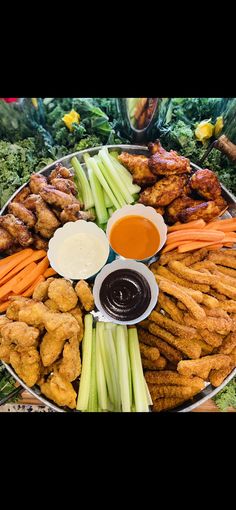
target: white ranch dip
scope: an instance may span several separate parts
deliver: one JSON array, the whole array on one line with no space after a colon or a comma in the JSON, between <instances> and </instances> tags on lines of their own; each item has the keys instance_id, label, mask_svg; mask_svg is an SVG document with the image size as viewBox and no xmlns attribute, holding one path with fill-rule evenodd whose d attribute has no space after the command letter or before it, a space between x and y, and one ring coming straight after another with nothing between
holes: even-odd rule
<instances>
[{"instance_id":1,"label":"white ranch dip","mask_svg":"<svg viewBox=\"0 0 236 510\"><path fill-rule=\"evenodd\" d=\"M88 233L77 233L64 240L58 249L57 258L57 262L62 273L66 274L68 278L75 279L86 279L98 272L106 262L108 254L107 253L107 248L99 238Z\"/></svg>"}]
</instances>

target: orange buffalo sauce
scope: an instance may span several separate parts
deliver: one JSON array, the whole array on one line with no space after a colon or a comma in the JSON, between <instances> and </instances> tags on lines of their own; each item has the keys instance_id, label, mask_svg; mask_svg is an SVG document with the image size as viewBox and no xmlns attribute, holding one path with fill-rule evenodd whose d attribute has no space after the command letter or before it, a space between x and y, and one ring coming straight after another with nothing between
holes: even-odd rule
<instances>
[{"instance_id":1,"label":"orange buffalo sauce","mask_svg":"<svg viewBox=\"0 0 236 510\"><path fill-rule=\"evenodd\" d=\"M155 225L149 220L141 216L135 215L130 215L119 219L113 226L110 233L110 244L114 251L125 258L136 259L142 260L151 256L157 252L160 242L160 235Z\"/></svg>"}]
</instances>

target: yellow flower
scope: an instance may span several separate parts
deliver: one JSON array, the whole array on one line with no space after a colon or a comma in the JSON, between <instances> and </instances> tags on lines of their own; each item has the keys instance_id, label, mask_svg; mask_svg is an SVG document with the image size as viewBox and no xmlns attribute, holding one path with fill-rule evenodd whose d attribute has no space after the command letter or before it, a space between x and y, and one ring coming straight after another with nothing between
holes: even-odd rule
<instances>
[{"instance_id":1,"label":"yellow flower","mask_svg":"<svg viewBox=\"0 0 236 510\"><path fill-rule=\"evenodd\" d=\"M214 126L210 121L211 119L207 120L205 120L200 122L196 128L195 131L195 135L197 139L203 143L208 139L212 137L214 130Z\"/></svg>"},{"instance_id":2,"label":"yellow flower","mask_svg":"<svg viewBox=\"0 0 236 510\"><path fill-rule=\"evenodd\" d=\"M79 124L80 118L80 114L79 114L74 110L72 109L69 113L64 115L62 119L64 122L67 128L72 132L73 130L74 129L72 124L75 123Z\"/></svg>"},{"instance_id":3,"label":"yellow flower","mask_svg":"<svg viewBox=\"0 0 236 510\"><path fill-rule=\"evenodd\" d=\"M214 133L215 137L219 137L218 136L222 130L224 124L223 122L223 118L221 115L219 118L218 116L215 124Z\"/></svg>"},{"instance_id":4,"label":"yellow flower","mask_svg":"<svg viewBox=\"0 0 236 510\"><path fill-rule=\"evenodd\" d=\"M38 107L38 102L37 98L31 98L33 106L37 109Z\"/></svg>"}]
</instances>

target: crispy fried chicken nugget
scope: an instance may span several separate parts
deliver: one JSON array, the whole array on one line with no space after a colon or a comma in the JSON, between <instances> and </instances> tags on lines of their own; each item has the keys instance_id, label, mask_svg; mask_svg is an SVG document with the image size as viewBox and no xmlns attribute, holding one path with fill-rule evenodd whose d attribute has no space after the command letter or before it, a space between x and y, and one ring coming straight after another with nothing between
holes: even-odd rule
<instances>
[{"instance_id":1,"label":"crispy fried chicken nugget","mask_svg":"<svg viewBox=\"0 0 236 510\"><path fill-rule=\"evenodd\" d=\"M182 262L176 261L170 261L168 265L171 270L172 271L182 278L191 282L198 283L206 284L207 285L211 285L216 281L216 277L214 276L205 274L191 269L185 266Z\"/></svg>"},{"instance_id":2,"label":"crispy fried chicken nugget","mask_svg":"<svg viewBox=\"0 0 236 510\"><path fill-rule=\"evenodd\" d=\"M209 292L210 288L209 285L195 283L191 282L191 283L187 280L181 277L177 276L174 272L170 271L169 264L168 267L164 267L160 266L160 267L156 269L155 273L156 273L177 284L188 289L191 287L192 290L194 290L202 292Z\"/></svg>"},{"instance_id":3,"label":"crispy fried chicken nugget","mask_svg":"<svg viewBox=\"0 0 236 510\"><path fill-rule=\"evenodd\" d=\"M153 412L159 412L164 411L175 408L179 406L185 402L189 398L184 398L170 397L166 397L164 398L160 398L154 401L154 403L152 409Z\"/></svg>"},{"instance_id":4,"label":"crispy fried chicken nugget","mask_svg":"<svg viewBox=\"0 0 236 510\"><path fill-rule=\"evenodd\" d=\"M194 391L191 387L184 386L168 385L164 385L148 384L149 390L153 401L154 401L159 398L166 397L190 398L196 392L197 392L201 391L195 389L195 392Z\"/></svg>"},{"instance_id":5,"label":"crispy fried chicken nugget","mask_svg":"<svg viewBox=\"0 0 236 510\"><path fill-rule=\"evenodd\" d=\"M81 280L76 284L75 289L75 291L82 305L86 311L90 311L94 309L94 300L92 292L88 284L88 283L83 280Z\"/></svg>"},{"instance_id":6,"label":"crispy fried chicken nugget","mask_svg":"<svg viewBox=\"0 0 236 510\"><path fill-rule=\"evenodd\" d=\"M83 338L84 328L82 313L82 312L79 306L78 306L68 312L74 316L77 321L77 322L79 326L78 341L81 342Z\"/></svg>"},{"instance_id":7,"label":"crispy fried chicken nugget","mask_svg":"<svg viewBox=\"0 0 236 510\"><path fill-rule=\"evenodd\" d=\"M164 292L174 297L180 301L188 308L195 319L200 320L204 319L206 316L204 311L195 300L191 297L189 293L185 292L185 290L174 284L163 278L159 277L159 275L154 275L159 285L159 288Z\"/></svg>"},{"instance_id":8,"label":"crispy fried chicken nugget","mask_svg":"<svg viewBox=\"0 0 236 510\"><path fill-rule=\"evenodd\" d=\"M209 377L210 383L213 385L211 386L217 387L221 385L224 380L231 372L235 366L235 365L231 360L231 362L228 367L223 368L218 370L211 370Z\"/></svg>"},{"instance_id":9,"label":"crispy fried chicken nugget","mask_svg":"<svg viewBox=\"0 0 236 510\"><path fill-rule=\"evenodd\" d=\"M166 341L172 346L179 350L185 354L190 358L196 358L200 357L201 352L201 348L196 344L192 341L191 341L177 337L175 337L170 333L156 324L150 321L149 325L149 329L150 333L159 337L160 337Z\"/></svg>"},{"instance_id":10,"label":"crispy fried chicken nugget","mask_svg":"<svg viewBox=\"0 0 236 510\"><path fill-rule=\"evenodd\" d=\"M228 255L224 254L226 253L222 251L223 252L210 252L208 256L208 260L217 264L231 268L236 269L236 261L235 257Z\"/></svg>"},{"instance_id":11,"label":"crispy fried chicken nugget","mask_svg":"<svg viewBox=\"0 0 236 510\"><path fill-rule=\"evenodd\" d=\"M218 354L214 355L206 356L202 358L194 360L181 360L178 364L177 369L180 374L188 376L195 375L200 377L205 380L207 380L211 370L216 369L216 370L230 366L231 360L229 356Z\"/></svg>"},{"instance_id":12,"label":"crispy fried chicken nugget","mask_svg":"<svg viewBox=\"0 0 236 510\"><path fill-rule=\"evenodd\" d=\"M17 322L6 323L1 329L2 342L5 343L18 345L27 348L31 346L35 347L38 345L39 331L37 328L29 326L23 322L15 321Z\"/></svg>"},{"instance_id":13,"label":"crispy fried chicken nugget","mask_svg":"<svg viewBox=\"0 0 236 510\"><path fill-rule=\"evenodd\" d=\"M68 381L57 372L55 372L51 375L50 375L46 382L43 382L40 384L40 388L43 394L60 406L66 406L72 409L76 409L76 393L70 381Z\"/></svg>"},{"instance_id":14,"label":"crispy fried chicken nugget","mask_svg":"<svg viewBox=\"0 0 236 510\"><path fill-rule=\"evenodd\" d=\"M218 350L218 353L227 355L231 353L236 346L236 332L231 332L224 338Z\"/></svg>"},{"instance_id":15,"label":"crispy fried chicken nugget","mask_svg":"<svg viewBox=\"0 0 236 510\"><path fill-rule=\"evenodd\" d=\"M160 353L164 355L164 357L175 365L182 359L183 359L183 354L177 349L171 346L166 342L148 332L143 329L139 328L138 330L138 334L139 340L140 340L147 345L151 346L156 347L159 349Z\"/></svg>"},{"instance_id":16,"label":"crispy fried chicken nugget","mask_svg":"<svg viewBox=\"0 0 236 510\"><path fill-rule=\"evenodd\" d=\"M141 355L145 358L149 360L153 361L157 360L160 356L160 352L158 348L154 347L147 346L146 344L139 341L139 344Z\"/></svg>"},{"instance_id":17,"label":"crispy fried chicken nugget","mask_svg":"<svg viewBox=\"0 0 236 510\"><path fill-rule=\"evenodd\" d=\"M78 335L79 331L79 327L74 317L68 313L61 314L50 312L48 312L45 318L45 324L47 332L44 336L40 346L40 351L42 362L44 366L48 366L55 362L62 351L66 340L68 340L72 337Z\"/></svg>"},{"instance_id":18,"label":"crispy fried chicken nugget","mask_svg":"<svg viewBox=\"0 0 236 510\"><path fill-rule=\"evenodd\" d=\"M11 351L10 356L10 363L16 372L23 381L30 387L34 386L38 380L40 376L40 371L41 365L40 356L36 348L32 346L26 349L19 346L17 346L15 350Z\"/></svg>"},{"instance_id":19,"label":"crispy fried chicken nugget","mask_svg":"<svg viewBox=\"0 0 236 510\"><path fill-rule=\"evenodd\" d=\"M79 347L79 342L77 336L73 336L69 341L65 343L63 351L63 355L62 360L59 366L59 374L63 377L70 382L74 381L81 373L81 361Z\"/></svg>"},{"instance_id":20,"label":"crispy fried chicken nugget","mask_svg":"<svg viewBox=\"0 0 236 510\"><path fill-rule=\"evenodd\" d=\"M60 311L66 312L76 307L78 300L77 296L75 292L71 283L67 280L62 278L60 279L54 279L50 284L48 290L48 297L57 303Z\"/></svg>"},{"instance_id":21,"label":"crispy fried chicken nugget","mask_svg":"<svg viewBox=\"0 0 236 510\"><path fill-rule=\"evenodd\" d=\"M147 371L145 374L145 378L148 383L156 384L161 385L168 385L187 386L196 388L200 391L205 386L204 381L200 378L196 376L187 377L176 372L166 370L161 372L157 372Z\"/></svg>"},{"instance_id":22,"label":"crispy fried chicken nugget","mask_svg":"<svg viewBox=\"0 0 236 510\"><path fill-rule=\"evenodd\" d=\"M149 360L142 356L141 358L142 360L142 365L144 369L155 370L161 370L165 368L166 364L167 363L165 358L161 356L156 360Z\"/></svg>"},{"instance_id":23,"label":"crispy fried chicken nugget","mask_svg":"<svg viewBox=\"0 0 236 510\"><path fill-rule=\"evenodd\" d=\"M168 318L162 314L155 311L154 311L149 315L149 320L154 322L158 324L160 326L169 331L173 334L177 336L181 336L181 338L186 338L192 340L190 339L196 338L196 332L194 328L184 326Z\"/></svg>"},{"instance_id":24,"label":"crispy fried chicken nugget","mask_svg":"<svg viewBox=\"0 0 236 510\"><path fill-rule=\"evenodd\" d=\"M32 301L31 299L23 297L24 296L14 296L16 297L11 297L11 302L8 307L6 313L8 319L15 320L15 321L19 320L19 311L29 305L31 305Z\"/></svg>"},{"instance_id":25,"label":"crispy fried chicken nugget","mask_svg":"<svg viewBox=\"0 0 236 510\"><path fill-rule=\"evenodd\" d=\"M56 302L51 299L46 299L48 300L44 301L44 305L51 311L56 312L60 312L60 311Z\"/></svg>"},{"instance_id":26,"label":"crispy fried chicken nugget","mask_svg":"<svg viewBox=\"0 0 236 510\"><path fill-rule=\"evenodd\" d=\"M37 300L38 301L44 301L48 296L48 290L50 283L55 279L53 278L48 278L47 280L38 284L33 293L33 299Z\"/></svg>"},{"instance_id":27,"label":"crispy fried chicken nugget","mask_svg":"<svg viewBox=\"0 0 236 510\"><path fill-rule=\"evenodd\" d=\"M181 323L179 324L183 323L183 316L182 312L181 312L173 301L161 291L159 293L158 299L158 303L165 312L175 321Z\"/></svg>"},{"instance_id":28,"label":"crispy fried chicken nugget","mask_svg":"<svg viewBox=\"0 0 236 510\"><path fill-rule=\"evenodd\" d=\"M200 320L196 320L192 318L189 314L186 314L184 318L185 324L189 326L193 327L197 329L208 329L209 331L214 333L214 332L218 333L223 336L228 334L231 330L232 325L232 321L230 318L228 319L212 317L207 317L204 319Z\"/></svg>"}]
</instances>

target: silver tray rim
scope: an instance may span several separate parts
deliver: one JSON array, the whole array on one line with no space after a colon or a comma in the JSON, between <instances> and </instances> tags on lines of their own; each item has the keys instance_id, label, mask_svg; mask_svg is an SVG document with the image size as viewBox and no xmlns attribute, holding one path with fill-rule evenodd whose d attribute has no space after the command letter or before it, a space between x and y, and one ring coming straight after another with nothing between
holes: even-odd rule
<instances>
[{"instance_id":1,"label":"silver tray rim","mask_svg":"<svg viewBox=\"0 0 236 510\"><path fill-rule=\"evenodd\" d=\"M201 405L206 401L214 396L226 386L230 380L236 376L236 367L223 382L220 386L211 390L212 386L210 383L206 387L209 391L206 395L200 396L206 390L204 389L194 397L195 402L189 401L178 408L177 408L169 412L189 412ZM53 411L60 412L80 412L78 411L71 411L56 405L48 399L44 398L40 392L39 388L34 389L27 386L24 382L7 363L2 362L5 367L12 376L30 393ZM61 163L65 164L69 162L74 155L82 162L83 154L88 152L92 155L96 154L103 146L102 145L96 147L70 153L42 168L38 173L47 173L54 168L56 164ZM117 145L106 145L107 149L117 150L117 149L126 151L131 153L146 154L148 153L148 148L142 145L122 144ZM236 216L236 197L231 193L221 184L224 195L227 201L233 208L233 209ZM29 182L26 182L14 192L14 193L4 205L0 211L0 216L3 215L9 204L14 198ZM190 166L196 170L201 168L192 162Z\"/></svg>"}]
</instances>

